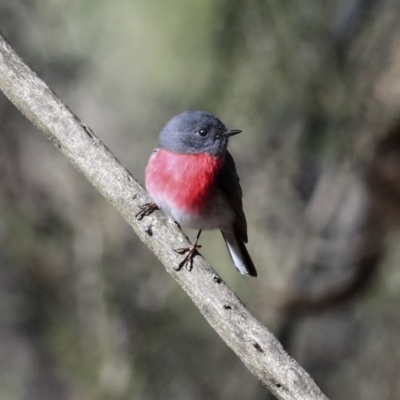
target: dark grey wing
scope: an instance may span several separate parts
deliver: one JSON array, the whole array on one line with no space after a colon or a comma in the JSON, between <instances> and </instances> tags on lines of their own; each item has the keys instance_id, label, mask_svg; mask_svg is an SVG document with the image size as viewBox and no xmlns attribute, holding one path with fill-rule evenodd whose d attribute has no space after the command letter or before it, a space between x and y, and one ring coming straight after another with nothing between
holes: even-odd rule
<instances>
[{"instance_id":1,"label":"dark grey wing","mask_svg":"<svg viewBox=\"0 0 400 400\"><path fill-rule=\"evenodd\" d=\"M242 190L239 181L240 181L237 173L234 160L230 153L227 150L224 164L217 179L217 185L226 195L227 200L229 204L235 212L236 218L234 225L234 229L235 231L243 242L247 243L248 239L247 234L247 223L243 209L242 198Z\"/></svg>"}]
</instances>

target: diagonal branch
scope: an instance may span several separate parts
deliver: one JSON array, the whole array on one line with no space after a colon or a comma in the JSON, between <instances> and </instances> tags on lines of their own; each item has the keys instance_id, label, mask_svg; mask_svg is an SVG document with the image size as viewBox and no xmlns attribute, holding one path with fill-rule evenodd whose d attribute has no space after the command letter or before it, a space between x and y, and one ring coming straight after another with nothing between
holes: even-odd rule
<instances>
[{"instance_id":1,"label":"diagonal branch","mask_svg":"<svg viewBox=\"0 0 400 400\"><path fill-rule=\"evenodd\" d=\"M16 107L47 136L50 140L69 160L120 212L143 242L153 251L171 275L183 288L209 323L256 377L265 384L278 399L293 400L328 400L310 377L283 349L281 345L275 338L247 309L204 259L200 257L195 257L192 271L182 270L177 272L172 268L179 263L180 257L173 249L188 246L189 242L174 222L159 211L139 221L134 217L140 210L140 205L150 201L145 191L134 178L118 161L92 131L75 116L61 101L48 86L31 71L15 53L0 33L0 88Z\"/></svg>"}]
</instances>

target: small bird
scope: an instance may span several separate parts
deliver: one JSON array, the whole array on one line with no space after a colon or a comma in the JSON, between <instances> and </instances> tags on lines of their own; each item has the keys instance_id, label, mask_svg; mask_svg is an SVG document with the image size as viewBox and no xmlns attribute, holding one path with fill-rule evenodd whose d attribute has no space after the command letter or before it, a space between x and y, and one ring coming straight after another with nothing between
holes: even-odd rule
<instances>
[{"instance_id":1,"label":"small bird","mask_svg":"<svg viewBox=\"0 0 400 400\"><path fill-rule=\"evenodd\" d=\"M182 226L199 230L195 243L191 247L177 250L181 254L188 253L177 269L192 261L199 247L198 243L202 230L220 229L234 265L241 274L256 277L257 272L244 243L248 242L247 225L242 203L242 192L233 158L227 149L229 137L239 134L241 130L228 130L222 122L211 114L201 111L186 111L174 117L165 125L160 134L159 145L151 155L145 171L145 185L154 203L147 203L140 214L140 219L158 207Z\"/></svg>"}]
</instances>

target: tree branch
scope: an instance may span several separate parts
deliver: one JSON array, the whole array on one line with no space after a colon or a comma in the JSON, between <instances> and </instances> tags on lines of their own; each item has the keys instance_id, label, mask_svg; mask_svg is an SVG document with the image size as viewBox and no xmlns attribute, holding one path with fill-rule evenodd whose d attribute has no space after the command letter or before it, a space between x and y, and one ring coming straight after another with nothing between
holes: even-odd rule
<instances>
[{"instance_id":1,"label":"tree branch","mask_svg":"<svg viewBox=\"0 0 400 400\"><path fill-rule=\"evenodd\" d=\"M149 201L146 192L134 178L118 161L92 131L71 112L52 91L49 87L32 72L15 53L0 33L0 88L19 110L44 133L47 137L69 160L119 211L132 227L141 239L156 255L171 275L183 288L209 323L256 377L263 382L278 399L318 400L327 399L311 378L283 349L281 345L275 338L245 307L237 297L202 257L195 257L192 272L185 269L176 272L173 267L179 263L181 257L173 250L190 244L173 220L158 211L140 221L134 217L140 210L140 205Z\"/></svg>"}]
</instances>

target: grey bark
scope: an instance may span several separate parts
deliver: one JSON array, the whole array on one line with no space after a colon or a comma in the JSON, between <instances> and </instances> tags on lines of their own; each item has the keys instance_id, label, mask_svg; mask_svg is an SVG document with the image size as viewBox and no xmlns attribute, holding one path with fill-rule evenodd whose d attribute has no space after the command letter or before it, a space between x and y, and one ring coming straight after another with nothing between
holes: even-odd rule
<instances>
[{"instance_id":1,"label":"grey bark","mask_svg":"<svg viewBox=\"0 0 400 400\"><path fill-rule=\"evenodd\" d=\"M182 287L209 323L246 366L279 400L317 400L327 399L306 371L286 353L281 345L272 334L248 311L240 300L221 279L208 263L201 257L195 257L192 270L175 271L174 266L178 265L182 257L173 250L190 244L185 236L173 221L158 211L140 221L134 216L140 211L140 206L150 200L146 192L135 179L118 161L92 131L75 116L37 75L29 69L13 50L4 37L0 34L0 88L9 99L24 115L44 133L47 137L69 160L119 211L140 238L155 254L165 267L167 271Z\"/></svg>"}]
</instances>

